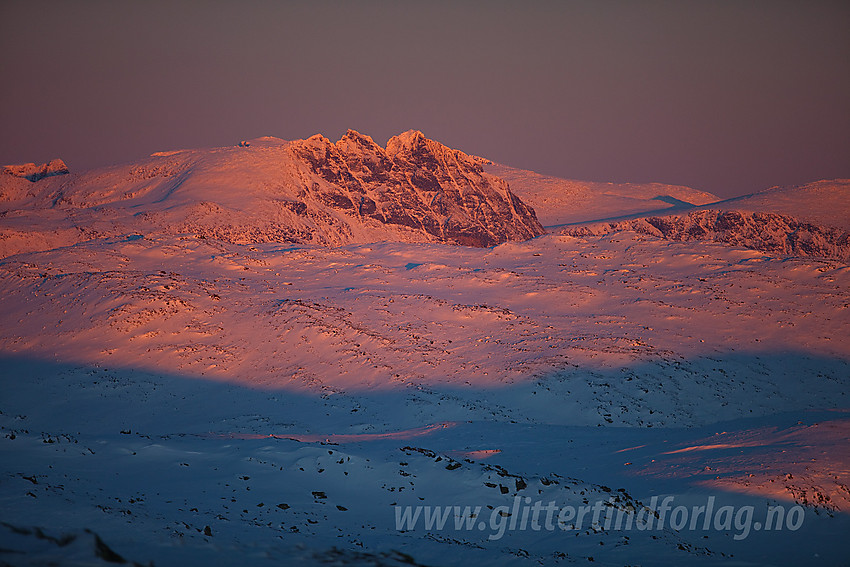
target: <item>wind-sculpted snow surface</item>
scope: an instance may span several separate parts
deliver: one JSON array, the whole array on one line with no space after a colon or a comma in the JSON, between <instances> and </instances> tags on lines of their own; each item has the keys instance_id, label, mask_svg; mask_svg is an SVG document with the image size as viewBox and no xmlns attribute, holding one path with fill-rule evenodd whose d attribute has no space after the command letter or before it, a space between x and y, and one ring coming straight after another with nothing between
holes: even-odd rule
<instances>
[{"instance_id":1,"label":"wind-sculpted snow surface","mask_svg":"<svg viewBox=\"0 0 850 567\"><path fill-rule=\"evenodd\" d=\"M773 213L738 211L702 210L682 215L656 216L617 222L563 228L562 234L576 236L597 235L626 230L677 241L691 241L702 240L722 243L774 253L798 256L810 256L850 262L850 232L842 228L815 225L790 216Z\"/></svg>"},{"instance_id":2,"label":"wind-sculpted snow surface","mask_svg":"<svg viewBox=\"0 0 850 567\"><path fill-rule=\"evenodd\" d=\"M179 236L104 238L0 261L0 503L0 560L25 565L135 561L141 564L266 564L437 565L458 564L518 565L605 564L711 565L730 560L755 565L842 563L841 534L850 524L846 445L848 412L823 410L850 408L850 271L839 261L774 257L757 251L622 232L579 238L555 235L483 249L436 244L387 243L334 248L272 244L243 245ZM769 505L794 511L792 528L767 531L717 520L707 528L626 528L576 517L545 527L545 511L532 529L530 507L552 503L568 512L587 506L629 515L672 496L674 505L750 511L754 522L763 522ZM432 523L397 523L426 506ZM433 525L434 510L451 513L443 529Z\"/></svg>"}]
</instances>

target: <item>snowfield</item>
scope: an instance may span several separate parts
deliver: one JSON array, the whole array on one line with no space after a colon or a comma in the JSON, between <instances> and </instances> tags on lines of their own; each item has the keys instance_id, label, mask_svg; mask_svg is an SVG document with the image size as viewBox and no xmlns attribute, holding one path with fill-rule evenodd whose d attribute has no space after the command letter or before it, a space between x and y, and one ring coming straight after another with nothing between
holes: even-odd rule
<instances>
[{"instance_id":1,"label":"snowfield","mask_svg":"<svg viewBox=\"0 0 850 567\"><path fill-rule=\"evenodd\" d=\"M45 203L12 207L0 219L4 235L39 244L8 246L0 266L0 562L13 565L183 564L506 565L847 565L850 510L850 267L843 258L807 256L608 225L478 248L428 241L351 242L335 247L309 242L240 241L126 221L103 203L72 210ZM84 215L98 219L99 233L85 233ZM57 177L23 183L58 184Z\"/></svg>"},{"instance_id":2,"label":"snowfield","mask_svg":"<svg viewBox=\"0 0 850 567\"><path fill-rule=\"evenodd\" d=\"M543 226L552 226L588 222L631 215L656 214L660 212L705 205L719 201L717 196L687 187L654 183L604 183L561 179L503 165L492 163L485 166L485 170L506 180L514 192L534 208Z\"/></svg>"}]
</instances>

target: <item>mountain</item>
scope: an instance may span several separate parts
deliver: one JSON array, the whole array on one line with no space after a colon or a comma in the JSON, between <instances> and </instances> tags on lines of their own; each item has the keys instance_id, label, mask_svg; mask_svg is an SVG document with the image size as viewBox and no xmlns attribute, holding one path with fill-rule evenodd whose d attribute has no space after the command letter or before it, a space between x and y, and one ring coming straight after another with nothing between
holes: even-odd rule
<instances>
[{"instance_id":1,"label":"mountain","mask_svg":"<svg viewBox=\"0 0 850 567\"><path fill-rule=\"evenodd\" d=\"M545 227L609 219L630 215L654 213L670 210L680 210L719 201L718 196L683 186L654 183L612 183L581 181L559 178L489 162L485 170L507 181L512 191L537 212L538 218Z\"/></svg>"},{"instance_id":2,"label":"mountain","mask_svg":"<svg viewBox=\"0 0 850 567\"><path fill-rule=\"evenodd\" d=\"M0 181L0 200L7 208L2 236L7 254L22 250L15 238L23 229L32 235L34 215L50 218L49 227L41 232L40 240L80 239L149 231L192 235L236 243L281 242L333 245L384 240L445 243L485 247L512 240L524 240L544 234L533 210L511 192L506 182L484 171L480 160L426 138L420 131L410 131L390 139L385 150L370 138L350 129L336 144L321 135L291 142L269 137L246 141L234 147L161 152L135 163L59 177L16 177L6 174Z\"/></svg>"},{"instance_id":3,"label":"mountain","mask_svg":"<svg viewBox=\"0 0 850 567\"><path fill-rule=\"evenodd\" d=\"M564 227L561 234L575 236L601 235L619 231L631 231L677 241L706 241L722 243L785 255L818 257L850 262L850 180L839 179L830 181L824 180L800 186L777 188L719 202L684 213L680 212L612 222L591 223L583 226Z\"/></svg>"}]
</instances>

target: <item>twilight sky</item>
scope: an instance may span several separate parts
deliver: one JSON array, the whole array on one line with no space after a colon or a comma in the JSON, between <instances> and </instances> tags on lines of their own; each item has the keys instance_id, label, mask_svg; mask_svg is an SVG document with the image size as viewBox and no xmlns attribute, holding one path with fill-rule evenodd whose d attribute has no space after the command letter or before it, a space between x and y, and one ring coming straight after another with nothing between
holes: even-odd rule
<instances>
[{"instance_id":1,"label":"twilight sky","mask_svg":"<svg viewBox=\"0 0 850 567\"><path fill-rule=\"evenodd\" d=\"M138 159L158 150L228 145L265 134L293 140L321 132L334 141L351 127L384 144L391 135L413 128L448 145L513 166L578 180L680 183L728 197L769 187L850 175L850 1L636 1L479 2L87 1L1 1L0 6L0 163L41 162L61 156L73 171Z\"/></svg>"}]
</instances>

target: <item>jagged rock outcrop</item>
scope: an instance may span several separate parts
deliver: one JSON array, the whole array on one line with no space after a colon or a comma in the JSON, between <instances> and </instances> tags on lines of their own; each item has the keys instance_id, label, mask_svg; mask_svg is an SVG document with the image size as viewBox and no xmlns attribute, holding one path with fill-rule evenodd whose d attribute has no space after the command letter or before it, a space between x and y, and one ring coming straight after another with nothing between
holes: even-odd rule
<instances>
[{"instance_id":1,"label":"jagged rock outcrop","mask_svg":"<svg viewBox=\"0 0 850 567\"><path fill-rule=\"evenodd\" d=\"M708 209L696 211L683 215L656 216L618 222L569 227L562 230L561 234L576 236L591 236L626 230L676 241L706 240L775 253L836 259L845 262L850 262L850 232L842 228L819 225L782 214L744 211L725 211Z\"/></svg>"},{"instance_id":2,"label":"jagged rock outcrop","mask_svg":"<svg viewBox=\"0 0 850 567\"><path fill-rule=\"evenodd\" d=\"M38 165L34 163L30 163L14 165L7 165L3 166L2 173L8 175L27 179L33 183L46 177L68 174L69 170L65 163L60 159L54 159L47 163Z\"/></svg>"},{"instance_id":3,"label":"jagged rock outcrop","mask_svg":"<svg viewBox=\"0 0 850 567\"><path fill-rule=\"evenodd\" d=\"M350 130L335 145L320 135L291 145L291 151L328 184L322 187L315 185L306 190L329 208L343 211L352 216L373 219L385 224L402 226L426 233L441 241L472 246L486 247L510 240L525 240L545 233L533 211L511 192L506 182L484 172L480 160L426 138L419 131L410 131L390 139L385 151L369 137Z\"/></svg>"}]
</instances>

